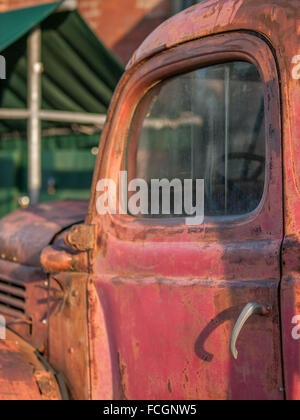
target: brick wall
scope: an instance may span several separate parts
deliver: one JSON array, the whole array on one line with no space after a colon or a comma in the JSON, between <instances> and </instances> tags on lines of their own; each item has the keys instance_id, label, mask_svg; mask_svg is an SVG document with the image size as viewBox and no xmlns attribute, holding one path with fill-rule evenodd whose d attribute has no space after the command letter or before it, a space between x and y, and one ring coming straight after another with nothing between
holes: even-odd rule
<instances>
[{"instance_id":1,"label":"brick wall","mask_svg":"<svg viewBox=\"0 0 300 420\"><path fill-rule=\"evenodd\" d=\"M6 11L11 9L22 8L28 7L34 5L46 3L49 3L49 0L0 0L0 11ZM52 0L54 1L56 0Z\"/></svg>"},{"instance_id":2,"label":"brick wall","mask_svg":"<svg viewBox=\"0 0 300 420\"><path fill-rule=\"evenodd\" d=\"M106 46L114 51L121 61L125 64L135 50L149 33L157 26L171 15L172 11L172 0L77 0L78 8L82 15ZM46 3L50 0L0 0L0 11L4 11L17 8L27 7L33 5Z\"/></svg>"},{"instance_id":3,"label":"brick wall","mask_svg":"<svg viewBox=\"0 0 300 420\"><path fill-rule=\"evenodd\" d=\"M113 50L123 62L126 62L134 51L152 30L171 15L171 0L82 0L83 4L79 7L81 9L86 1L94 1L98 3L99 7L99 14L93 22L93 27L101 39L103 39L107 46Z\"/></svg>"}]
</instances>

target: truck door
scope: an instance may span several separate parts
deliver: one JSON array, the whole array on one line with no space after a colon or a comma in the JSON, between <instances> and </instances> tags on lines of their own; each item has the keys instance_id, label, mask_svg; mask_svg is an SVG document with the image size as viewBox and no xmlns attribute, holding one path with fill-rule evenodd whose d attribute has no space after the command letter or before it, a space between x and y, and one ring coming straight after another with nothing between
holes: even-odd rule
<instances>
[{"instance_id":1,"label":"truck door","mask_svg":"<svg viewBox=\"0 0 300 420\"><path fill-rule=\"evenodd\" d=\"M280 281L280 252L283 233L282 206L281 141L279 86L275 62L269 47L261 38L245 33L232 33L189 42L150 58L140 66L121 84L102 143L101 165L96 170L94 186L98 191L92 203L93 223L97 228L97 244L93 265L93 286L100 310L90 307L90 325L104 324L108 343L112 394L114 398L139 399L256 399L280 400L284 398L282 376L281 347L278 292ZM115 211L103 212L101 206L105 204L103 183L107 178L117 186ZM95 345L95 335L91 331L92 377L96 378L104 349L102 341ZM192 207L201 206L201 185L204 185L204 220L191 214ZM122 178L120 172L127 174L129 194L124 200L124 187L119 189ZM158 194L151 190L158 180L164 180ZM148 201L141 192L147 185ZM101 395L101 379L98 374L97 385ZM101 311L103 319L94 319ZM188 191L193 193L190 205Z\"/></svg>"}]
</instances>

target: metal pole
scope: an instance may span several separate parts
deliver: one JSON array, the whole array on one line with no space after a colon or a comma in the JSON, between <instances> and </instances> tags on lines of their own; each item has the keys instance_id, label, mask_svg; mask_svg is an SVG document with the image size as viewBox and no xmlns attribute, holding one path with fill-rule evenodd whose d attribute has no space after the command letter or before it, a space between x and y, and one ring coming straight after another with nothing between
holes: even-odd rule
<instances>
[{"instance_id":1,"label":"metal pole","mask_svg":"<svg viewBox=\"0 0 300 420\"><path fill-rule=\"evenodd\" d=\"M80 113L63 111L59 111L41 110L39 114L40 119L48 121L61 122L79 123L86 124L94 124L103 127L105 123L106 119L106 114Z\"/></svg>"},{"instance_id":2,"label":"metal pole","mask_svg":"<svg viewBox=\"0 0 300 420\"><path fill-rule=\"evenodd\" d=\"M91 124L98 125L103 127L106 121L106 114L82 113L62 111L40 110L39 115L40 120L59 122L79 123L86 124ZM14 109L0 108L0 119L17 120L28 119L30 115L30 111L26 109Z\"/></svg>"},{"instance_id":3,"label":"metal pole","mask_svg":"<svg viewBox=\"0 0 300 420\"><path fill-rule=\"evenodd\" d=\"M29 34L27 46L28 56L28 72L27 76L28 84L28 101L29 117L27 125L28 141L28 188L30 199L32 205L38 204L39 200L41 185L41 123L39 115L41 104L41 74L42 70L41 57L41 32L39 27L37 26Z\"/></svg>"},{"instance_id":4,"label":"metal pole","mask_svg":"<svg viewBox=\"0 0 300 420\"><path fill-rule=\"evenodd\" d=\"M28 119L30 114L28 110L27 109L21 110L23 109L9 109L1 108L0 111L0 119L15 120L17 120Z\"/></svg>"}]
</instances>

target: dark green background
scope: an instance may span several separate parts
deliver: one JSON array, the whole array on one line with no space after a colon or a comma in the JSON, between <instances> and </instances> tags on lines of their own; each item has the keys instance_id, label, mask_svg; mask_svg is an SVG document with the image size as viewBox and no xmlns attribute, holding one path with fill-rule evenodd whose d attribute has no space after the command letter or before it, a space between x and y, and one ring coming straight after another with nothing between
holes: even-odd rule
<instances>
[{"instance_id":1,"label":"dark green background","mask_svg":"<svg viewBox=\"0 0 300 420\"><path fill-rule=\"evenodd\" d=\"M124 70L122 66L93 33L77 11L54 13L60 2L39 6L0 14L0 53L5 57L7 80L0 80L0 107L23 109L27 108L27 33L37 24L41 24L42 34L42 59L44 70L42 77L42 109L106 114L115 88ZM41 201L63 198L88 198L96 156L91 150L98 145L101 133L99 128L75 124L42 122L42 186ZM27 148L26 121L0 120L0 217L18 207L18 197L27 191ZM55 179L55 193L48 194L48 181Z\"/></svg>"}]
</instances>

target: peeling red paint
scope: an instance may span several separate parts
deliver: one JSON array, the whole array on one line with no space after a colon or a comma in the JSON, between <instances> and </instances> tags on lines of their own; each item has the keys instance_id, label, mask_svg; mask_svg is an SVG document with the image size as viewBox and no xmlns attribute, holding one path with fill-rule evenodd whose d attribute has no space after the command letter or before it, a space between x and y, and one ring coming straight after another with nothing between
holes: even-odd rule
<instances>
[{"instance_id":1,"label":"peeling red paint","mask_svg":"<svg viewBox=\"0 0 300 420\"><path fill-rule=\"evenodd\" d=\"M300 172L298 163L300 156L300 82L293 75L294 57L300 54L300 13L299 0L209 0L175 16L163 24L149 36L135 54L113 98L96 165L91 198L85 225L72 229L63 245L61 232L80 221L86 212L84 205L74 205L71 212L69 202L17 212L0 221L0 268L5 262L9 277L33 268L38 270L37 279L40 285L48 279L40 272L40 257L44 268L51 276L47 288L49 309L44 329L42 319L31 321L40 331L32 340L43 344L45 353L55 368L63 373L74 398L93 399L285 399L300 399L300 345L291 335L291 319L300 312ZM190 69L236 59L249 61L259 68L265 87L267 131L267 177L263 199L257 210L242 219L221 222L205 221L203 226L190 228L180 221L176 224L165 220L157 224L135 219L128 215L111 215L101 216L96 213L96 184L100 178L117 179L123 163L129 126L137 104L154 83ZM246 303L253 302L268 303L272 308L271 316L264 317L252 316L242 331L238 341L239 357L235 362L229 351L230 334L237 319ZM41 315L41 309L36 300L30 300L30 310ZM28 325L19 328L22 336Z\"/></svg>"},{"instance_id":2,"label":"peeling red paint","mask_svg":"<svg viewBox=\"0 0 300 420\"><path fill-rule=\"evenodd\" d=\"M115 95L102 141L102 147L95 173L94 184L101 178L115 178L122 167L128 127L138 101L154 82L194 67L243 57L260 67L265 84L268 127L268 160L267 188L259 210L243 221L219 224L208 223L192 229L180 224L176 225L165 222L155 225L126 216L98 216L95 211L96 195L92 197L87 221L97 226L99 238L93 257L93 278L99 298L98 302L104 313L112 360L121 361L126 368L113 371L126 398L173 399L283 399L282 387L281 342L278 290L280 285L280 258L284 224L283 216L281 143L282 137L279 78L277 64L269 47L269 41L276 51L281 76L290 79L285 56L281 56L284 46L288 55L295 52L295 34L285 30L293 25L295 14L299 13L298 2L238 1L225 2L221 0L202 3L172 18L152 33L135 54ZM250 319L240 338L240 359L235 363L229 352L230 335L235 321L245 304L252 301L267 302L273 307L272 317ZM102 387L96 379L92 386ZM116 385L111 391L118 396ZM265 37L265 42L254 34ZM90 311L93 324L97 323ZM138 352L134 343L139 342Z\"/></svg>"},{"instance_id":3,"label":"peeling red paint","mask_svg":"<svg viewBox=\"0 0 300 420\"><path fill-rule=\"evenodd\" d=\"M60 400L62 397L57 382L53 373L47 370L38 359L34 352L34 348L29 345L19 337L8 330L6 340L0 340L0 369L1 373L0 378L0 400Z\"/></svg>"}]
</instances>

